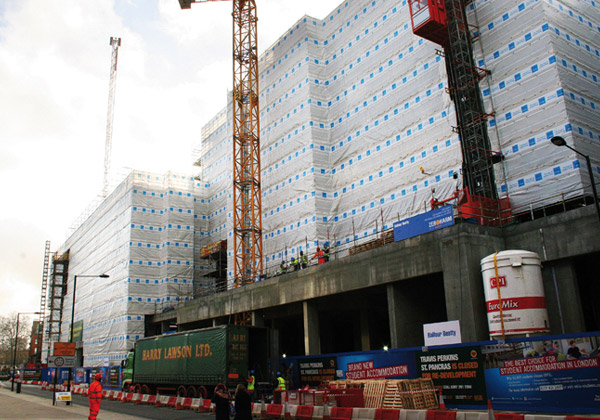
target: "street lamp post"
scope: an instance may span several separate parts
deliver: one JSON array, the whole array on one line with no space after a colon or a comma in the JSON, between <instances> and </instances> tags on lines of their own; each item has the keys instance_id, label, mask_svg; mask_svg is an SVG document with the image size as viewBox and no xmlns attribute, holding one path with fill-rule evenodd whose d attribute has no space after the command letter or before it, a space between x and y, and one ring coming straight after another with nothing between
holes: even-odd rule
<instances>
[{"instance_id":1,"label":"street lamp post","mask_svg":"<svg viewBox=\"0 0 600 420\"><path fill-rule=\"evenodd\" d=\"M19 321L19 318L21 314L30 314L39 315L42 313L40 312L20 312L18 313L17 314L17 319L15 339L14 346L13 358L12 362L13 370L11 388L11 392L15 391L14 390L14 387L16 371L16 360L18 344Z\"/></svg>"},{"instance_id":2,"label":"street lamp post","mask_svg":"<svg viewBox=\"0 0 600 420\"><path fill-rule=\"evenodd\" d=\"M75 299L77 283L77 279L80 277L85 278L85 277L92 278L107 278L110 276L107 274L98 274L100 275L92 274L86 274L82 275L75 275L73 283L73 289L71 317L71 326L69 342L72 343L73 341L74 325L75 303ZM71 366L69 369L69 374L67 386L67 392L70 392L71 388L71 381L73 372L73 368ZM70 401L67 401L66 405L70 405Z\"/></svg>"},{"instance_id":3,"label":"street lamp post","mask_svg":"<svg viewBox=\"0 0 600 420\"><path fill-rule=\"evenodd\" d=\"M560 147L564 146L585 158L588 172L592 188L593 195L595 206L599 221L600 221L600 205L591 164L590 156L583 153L568 145L563 137L556 136L551 139L551 141L553 144Z\"/></svg>"}]
</instances>

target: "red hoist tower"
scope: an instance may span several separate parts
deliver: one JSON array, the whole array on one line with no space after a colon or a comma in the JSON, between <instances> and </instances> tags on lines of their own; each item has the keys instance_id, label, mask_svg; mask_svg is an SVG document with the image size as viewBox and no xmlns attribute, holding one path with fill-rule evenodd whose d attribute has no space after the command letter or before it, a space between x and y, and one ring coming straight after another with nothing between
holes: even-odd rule
<instances>
[{"instance_id":1,"label":"red hoist tower","mask_svg":"<svg viewBox=\"0 0 600 420\"><path fill-rule=\"evenodd\" d=\"M261 205L259 99L257 37L257 19L255 0L233 0L233 157L233 201L234 265L235 287L255 282L263 272L262 222ZM178 0L182 9L190 9L192 3L199 3L225 0Z\"/></svg>"},{"instance_id":2,"label":"red hoist tower","mask_svg":"<svg viewBox=\"0 0 600 420\"><path fill-rule=\"evenodd\" d=\"M464 190L456 192L454 197L442 201L432 200L432 208L447 201L458 199L459 212L462 216L478 218L481 224L500 224L507 219L510 214L508 199L499 200L495 180L494 165L502 160L502 154L492 151L487 131L487 119L492 115L485 112L478 82L490 72L474 65L471 35L464 8L472 0L409 0L413 32L417 35L430 40L442 46L448 77L449 93L454 103L457 116L457 129L460 139L463 161L462 169Z\"/></svg>"}]
</instances>

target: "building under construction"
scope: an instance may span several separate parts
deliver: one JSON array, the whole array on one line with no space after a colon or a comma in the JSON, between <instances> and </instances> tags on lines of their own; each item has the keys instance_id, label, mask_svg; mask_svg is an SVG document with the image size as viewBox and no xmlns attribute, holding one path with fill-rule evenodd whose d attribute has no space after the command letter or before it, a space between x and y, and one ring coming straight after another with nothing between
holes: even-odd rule
<instances>
[{"instance_id":1,"label":"building under construction","mask_svg":"<svg viewBox=\"0 0 600 420\"><path fill-rule=\"evenodd\" d=\"M591 156L593 174L600 174L600 120L597 109L600 103L600 4L585 0L472 1L466 6L472 67L477 69L477 96L465 97L450 74L456 64L447 49L414 34L409 3L386 0L346 0L321 21L305 15L259 57L263 259L269 277L283 261L298 257L300 251L312 255L317 246L329 241L338 259L347 256L391 228L394 222L424 212L442 202L453 205L460 219L460 192L479 184L471 179L476 162L465 164L465 153L471 152L459 139L466 129L455 101L479 101L486 137L484 170L494 183L480 194L497 204L482 217L466 217L485 225L499 226L564 202L588 203L592 191L586 163L569 149L555 147L549 139L562 135L572 147ZM209 295L212 291L233 288L233 206L232 105L213 117L202 129L202 141L196 157L201 172L195 177L170 174L162 176L133 172L58 250L57 256L68 255L68 275L59 281L65 297L51 312L56 337L67 342L70 322L72 282L74 274L107 273L110 278L81 278L78 287L74 321L83 320L83 365L117 364L136 339L145 335L147 316L167 310L175 303Z\"/></svg>"},{"instance_id":2,"label":"building under construction","mask_svg":"<svg viewBox=\"0 0 600 420\"><path fill-rule=\"evenodd\" d=\"M441 201L452 197L457 189L463 189L471 167L465 167L459 139L456 108L453 103L446 68L455 66L436 44L413 34L408 3L379 0L343 2L322 21L304 16L260 56L261 154L264 256L267 269L273 274L281 262L326 242L341 248L372 239L375 234L392 227L393 222L431 209L431 199ZM503 199L501 211L509 203L514 216L570 198L592 195L585 162L565 148L559 149L549 141L554 136L563 136L577 149L592 156L593 172L598 174L599 139L598 110L600 91L598 60L598 5L583 1L472 1L467 8L473 62L479 73L480 98L483 102L489 147L487 163L495 183L488 195ZM205 236L207 243L230 238L232 229L231 106L214 117L202 130L202 179L209 187L209 226ZM492 218L508 220L510 213L499 211ZM232 267L233 254L230 246L228 267Z\"/></svg>"}]
</instances>

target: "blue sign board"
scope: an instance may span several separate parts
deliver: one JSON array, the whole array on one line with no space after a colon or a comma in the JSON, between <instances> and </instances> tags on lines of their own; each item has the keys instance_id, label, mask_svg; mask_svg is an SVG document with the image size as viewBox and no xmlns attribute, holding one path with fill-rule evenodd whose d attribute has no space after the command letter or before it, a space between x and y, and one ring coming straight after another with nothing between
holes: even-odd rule
<instances>
[{"instance_id":1,"label":"blue sign board","mask_svg":"<svg viewBox=\"0 0 600 420\"><path fill-rule=\"evenodd\" d=\"M394 223L393 227L394 231L394 240L399 241L426 233L446 227L454 224L453 209L451 205L449 205L405 219Z\"/></svg>"}]
</instances>

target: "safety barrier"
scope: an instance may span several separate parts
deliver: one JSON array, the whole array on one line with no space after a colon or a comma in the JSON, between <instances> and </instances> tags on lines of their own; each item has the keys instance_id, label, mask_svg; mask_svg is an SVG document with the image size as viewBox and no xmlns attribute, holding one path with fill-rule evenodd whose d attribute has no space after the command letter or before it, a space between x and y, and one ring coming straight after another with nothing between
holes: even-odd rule
<instances>
[{"instance_id":1,"label":"safety barrier","mask_svg":"<svg viewBox=\"0 0 600 420\"><path fill-rule=\"evenodd\" d=\"M426 420L426 415L429 410L419 409L400 409L399 420Z\"/></svg>"},{"instance_id":2,"label":"safety barrier","mask_svg":"<svg viewBox=\"0 0 600 420\"><path fill-rule=\"evenodd\" d=\"M211 410L211 401L207 399L204 399L201 406L198 409L199 412L207 412Z\"/></svg>"},{"instance_id":3,"label":"safety barrier","mask_svg":"<svg viewBox=\"0 0 600 420\"><path fill-rule=\"evenodd\" d=\"M201 398L192 398L192 401L190 406L189 409L196 411L198 411L203 404L203 399Z\"/></svg>"},{"instance_id":4,"label":"safety barrier","mask_svg":"<svg viewBox=\"0 0 600 420\"><path fill-rule=\"evenodd\" d=\"M332 407L330 414L330 419L333 420L350 420L352 419L353 409L352 407Z\"/></svg>"},{"instance_id":5,"label":"safety barrier","mask_svg":"<svg viewBox=\"0 0 600 420\"><path fill-rule=\"evenodd\" d=\"M322 420L326 419L335 420L489 420L491 412L429 409L397 409L314 406L274 404L265 404L261 402L252 403L252 418L279 420L286 418L290 420ZM132 403L154 405L158 407L170 407L176 409L187 409L201 412L211 411L211 400L199 398L188 398L164 395L155 395L132 393L125 393L121 391L103 390L102 394L104 399L115 400ZM493 412L495 420L599 420L593 416L579 416L503 413ZM84 385L74 385L72 389L73 394L87 395L89 389ZM51 391L54 385L43 382L38 384L44 389ZM56 391L67 389L62 385L56 385Z\"/></svg>"},{"instance_id":6,"label":"safety barrier","mask_svg":"<svg viewBox=\"0 0 600 420\"><path fill-rule=\"evenodd\" d=\"M122 399L121 401L125 403L128 402L136 402L140 400L141 398L141 394L137 393L127 393L125 394L124 394Z\"/></svg>"},{"instance_id":7,"label":"safety barrier","mask_svg":"<svg viewBox=\"0 0 600 420\"><path fill-rule=\"evenodd\" d=\"M139 402L136 403L139 404L144 404L151 405L155 405L157 396L155 395L143 394L142 397Z\"/></svg>"},{"instance_id":8,"label":"safety barrier","mask_svg":"<svg viewBox=\"0 0 600 420\"><path fill-rule=\"evenodd\" d=\"M193 399L191 398L178 397L175 408L178 410L183 409L190 409L192 402Z\"/></svg>"},{"instance_id":9,"label":"safety barrier","mask_svg":"<svg viewBox=\"0 0 600 420\"><path fill-rule=\"evenodd\" d=\"M298 405L290 405L286 402L284 405L282 417L286 420L292 420L295 418L297 411Z\"/></svg>"},{"instance_id":10,"label":"safety barrier","mask_svg":"<svg viewBox=\"0 0 600 420\"><path fill-rule=\"evenodd\" d=\"M282 404L269 404L267 407L266 414L265 412L265 417L269 419L276 419L274 420L281 418L283 406Z\"/></svg>"},{"instance_id":11,"label":"safety barrier","mask_svg":"<svg viewBox=\"0 0 600 420\"><path fill-rule=\"evenodd\" d=\"M498 420L524 420L524 414L506 413L495 413L495 419Z\"/></svg>"},{"instance_id":12,"label":"safety barrier","mask_svg":"<svg viewBox=\"0 0 600 420\"><path fill-rule=\"evenodd\" d=\"M432 410L428 410L426 414L426 420L456 420L456 416L457 412L455 411Z\"/></svg>"},{"instance_id":13,"label":"safety barrier","mask_svg":"<svg viewBox=\"0 0 600 420\"><path fill-rule=\"evenodd\" d=\"M262 411L266 411L266 407L264 403L260 403L256 402L258 403L252 403L251 405L251 409L252 417L256 419L262 417Z\"/></svg>"},{"instance_id":14,"label":"safety barrier","mask_svg":"<svg viewBox=\"0 0 600 420\"><path fill-rule=\"evenodd\" d=\"M376 410L375 408L364 408L356 407L358 408L354 408L352 415L352 420L375 420Z\"/></svg>"}]
</instances>

